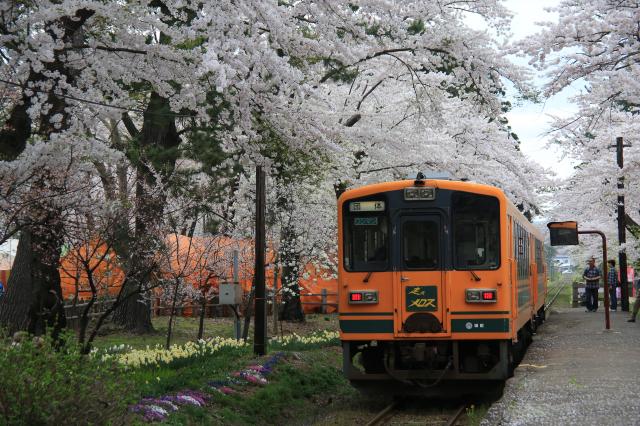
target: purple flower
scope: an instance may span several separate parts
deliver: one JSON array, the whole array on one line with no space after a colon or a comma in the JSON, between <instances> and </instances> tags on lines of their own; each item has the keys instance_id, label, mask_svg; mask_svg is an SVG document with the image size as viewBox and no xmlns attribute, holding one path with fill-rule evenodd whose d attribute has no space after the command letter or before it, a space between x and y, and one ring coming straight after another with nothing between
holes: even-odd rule
<instances>
[{"instance_id":1,"label":"purple flower","mask_svg":"<svg viewBox=\"0 0 640 426\"><path fill-rule=\"evenodd\" d=\"M189 395L195 398L202 399L203 403L210 399L209 395L203 392L195 390L186 390L181 393Z\"/></svg>"},{"instance_id":2,"label":"purple flower","mask_svg":"<svg viewBox=\"0 0 640 426\"><path fill-rule=\"evenodd\" d=\"M158 405L148 404L136 404L130 408L134 412L142 414L145 421L151 422L156 421L164 421L168 414L168 410Z\"/></svg>"}]
</instances>

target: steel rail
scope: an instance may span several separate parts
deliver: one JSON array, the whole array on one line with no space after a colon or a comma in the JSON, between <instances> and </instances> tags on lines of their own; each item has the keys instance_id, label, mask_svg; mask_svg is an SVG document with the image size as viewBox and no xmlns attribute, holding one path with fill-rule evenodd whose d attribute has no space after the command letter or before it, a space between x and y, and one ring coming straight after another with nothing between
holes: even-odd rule
<instances>
[{"instance_id":1,"label":"steel rail","mask_svg":"<svg viewBox=\"0 0 640 426\"><path fill-rule=\"evenodd\" d=\"M445 426L454 426L459 418L464 413L467 406L466 405L462 405L447 422Z\"/></svg>"},{"instance_id":2,"label":"steel rail","mask_svg":"<svg viewBox=\"0 0 640 426\"><path fill-rule=\"evenodd\" d=\"M547 310L556 299L557 297L567 284L567 283L568 282L564 281L558 290L555 294L551 299L548 304L545 305L545 311Z\"/></svg>"},{"instance_id":3,"label":"steel rail","mask_svg":"<svg viewBox=\"0 0 640 426\"><path fill-rule=\"evenodd\" d=\"M395 401L391 403L380 412L371 420L365 425L367 426L373 426L379 424L397 405L397 401L396 403Z\"/></svg>"}]
</instances>

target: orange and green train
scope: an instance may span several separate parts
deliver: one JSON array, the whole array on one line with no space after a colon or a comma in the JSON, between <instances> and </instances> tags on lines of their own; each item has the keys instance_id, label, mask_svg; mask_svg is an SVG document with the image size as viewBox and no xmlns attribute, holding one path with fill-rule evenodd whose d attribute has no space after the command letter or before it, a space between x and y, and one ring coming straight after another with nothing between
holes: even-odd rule
<instances>
[{"instance_id":1,"label":"orange and green train","mask_svg":"<svg viewBox=\"0 0 640 426\"><path fill-rule=\"evenodd\" d=\"M420 173L416 179L377 184L346 191L338 201L339 280L338 287L340 333L344 356L343 364L345 376L357 385L375 382L394 381L424 385L441 381L476 380L503 380L510 376L537 327L544 319L544 302L547 288L542 235L496 187L467 182L425 178Z\"/></svg>"}]
</instances>

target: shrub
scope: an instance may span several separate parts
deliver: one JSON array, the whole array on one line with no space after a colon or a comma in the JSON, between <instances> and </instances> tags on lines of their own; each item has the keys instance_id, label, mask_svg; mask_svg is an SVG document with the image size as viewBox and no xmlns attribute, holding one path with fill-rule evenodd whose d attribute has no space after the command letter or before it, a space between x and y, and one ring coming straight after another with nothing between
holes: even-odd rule
<instances>
[{"instance_id":1,"label":"shrub","mask_svg":"<svg viewBox=\"0 0 640 426\"><path fill-rule=\"evenodd\" d=\"M73 338L69 336L60 349L55 349L49 340L24 338L19 344L0 341L0 424L19 425L64 424L100 424L123 423L127 414L127 406L135 399L128 391L131 387L121 367L114 362L102 362L91 357L81 355L79 349L73 342Z\"/></svg>"}]
</instances>

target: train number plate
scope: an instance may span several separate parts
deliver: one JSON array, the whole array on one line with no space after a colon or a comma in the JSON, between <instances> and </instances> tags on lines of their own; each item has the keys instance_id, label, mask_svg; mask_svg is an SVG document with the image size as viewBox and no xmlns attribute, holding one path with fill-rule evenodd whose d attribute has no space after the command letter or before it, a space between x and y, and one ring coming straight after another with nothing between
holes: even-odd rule
<instances>
[{"instance_id":1,"label":"train number plate","mask_svg":"<svg viewBox=\"0 0 640 426\"><path fill-rule=\"evenodd\" d=\"M406 311L413 312L437 311L438 307L437 290L437 286L407 286L405 289L405 293Z\"/></svg>"}]
</instances>

